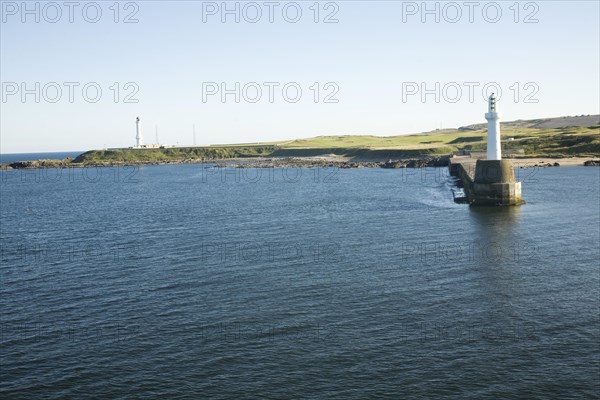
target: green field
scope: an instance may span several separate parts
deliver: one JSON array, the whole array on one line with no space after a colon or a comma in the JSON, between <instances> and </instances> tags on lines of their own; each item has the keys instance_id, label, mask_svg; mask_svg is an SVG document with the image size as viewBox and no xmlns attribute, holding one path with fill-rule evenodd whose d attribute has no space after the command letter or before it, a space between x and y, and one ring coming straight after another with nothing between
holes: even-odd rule
<instances>
[{"instance_id":1,"label":"green field","mask_svg":"<svg viewBox=\"0 0 600 400\"><path fill-rule=\"evenodd\" d=\"M446 129L410 135L386 136L349 135L345 136L320 136L312 138L269 143L150 149L95 150L84 153L75 159L75 163L114 161L157 161L195 159L217 159L251 157L280 157L293 156L300 157L326 155L356 158L403 158L446 155L463 151L484 151L486 147L486 124L479 124L457 129ZM600 125L584 126L568 126L568 118L563 127L551 128L537 128L541 120L505 122L501 125L503 150L507 153L513 153L513 157L597 157L600 153Z\"/></svg>"},{"instance_id":2,"label":"green field","mask_svg":"<svg viewBox=\"0 0 600 400\"><path fill-rule=\"evenodd\" d=\"M276 150L276 146L223 146L221 147L189 147L145 149L94 150L83 153L72 161L76 163L113 161L123 161L128 162L133 161L156 162L169 160L180 161L187 159L219 159L249 157L265 157L270 155Z\"/></svg>"},{"instance_id":3,"label":"green field","mask_svg":"<svg viewBox=\"0 0 600 400\"><path fill-rule=\"evenodd\" d=\"M373 136L324 136L308 139L297 140L280 145L285 149L324 149L335 148L354 149L358 148L374 150L414 150L428 154L446 154L463 150L483 151L486 147L487 128L481 128L472 130L441 130L414 135L381 137ZM598 156L600 152L600 126L596 125L589 127L571 127L546 129L512 126L502 126L502 145L504 150L523 150L523 156L549 156L556 157L579 156ZM513 138L512 142L507 140Z\"/></svg>"}]
</instances>

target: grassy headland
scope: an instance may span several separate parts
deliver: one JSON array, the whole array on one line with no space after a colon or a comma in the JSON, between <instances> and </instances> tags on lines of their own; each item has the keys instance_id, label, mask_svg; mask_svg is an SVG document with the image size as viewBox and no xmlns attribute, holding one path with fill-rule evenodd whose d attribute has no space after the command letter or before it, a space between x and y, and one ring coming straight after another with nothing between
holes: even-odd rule
<instances>
[{"instance_id":1,"label":"grassy headland","mask_svg":"<svg viewBox=\"0 0 600 400\"><path fill-rule=\"evenodd\" d=\"M176 163L248 158L270 158L327 156L347 160L357 161L401 159L447 156L456 153L486 151L487 124L476 124L455 129L446 129L409 135L383 136L356 135L350 136L322 136L306 139L258 144L223 145L202 147L189 147L141 149L94 150L83 153L74 159L15 164L12 168L47 168L51 167L128 164ZM600 115L502 122L502 146L505 157L522 158L544 157L549 158L584 157L598 158L600 154Z\"/></svg>"},{"instance_id":2,"label":"grassy headland","mask_svg":"<svg viewBox=\"0 0 600 400\"><path fill-rule=\"evenodd\" d=\"M318 151L336 154L353 154L369 149L368 154L404 152L412 156L446 155L462 151L486 151L487 129L486 125L473 125L456 129L439 130L412 135L380 137L376 136L325 136L282 143L278 153L300 155L304 152L317 153ZM600 153L600 124L582 127L570 126L554 128L536 128L537 121L515 121L502 124L502 145L504 150L520 151L510 156L517 157L551 157L558 158L578 156L583 157L597 157Z\"/></svg>"},{"instance_id":3,"label":"grassy headland","mask_svg":"<svg viewBox=\"0 0 600 400\"><path fill-rule=\"evenodd\" d=\"M276 150L276 146L240 146L214 147L189 147L142 149L95 150L89 151L80 155L73 160L74 163L92 163L112 161L132 162L136 161L151 162L178 161L189 159L219 159L238 158L265 157L269 156Z\"/></svg>"}]
</instances>

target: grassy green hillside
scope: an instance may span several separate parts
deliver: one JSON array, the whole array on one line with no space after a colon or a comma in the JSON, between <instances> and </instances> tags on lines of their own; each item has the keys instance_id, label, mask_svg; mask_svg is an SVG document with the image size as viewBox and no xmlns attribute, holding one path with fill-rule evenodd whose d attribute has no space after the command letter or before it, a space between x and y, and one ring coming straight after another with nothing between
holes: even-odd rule
<instances>
[{"instance_id":1,"label":"grassy green hillside","mask_svg":"<svg viewBox=\"0 0 600 400\"><path fill-rule=\"evenodd\" d=\"M281 144L280 149L310 149L312 153L317 153L317 149L336 154L332 149L368 149L372 151L390 150L401 150L421 155L440 154L447 154L461 150L485 150L486 144L487 128L464 128L452 130L442 130L413 135L381 137L371 136L322 136L314 138L297 140ZM570 127L545 129L511 126L502 126L502 144L504 149L522 149L525 156L551 156L555 157L578 156L597 156L600 152L600 126L596 125L589 127ZM508 142L508 138L515 139Z\"/></svg>"},{"instance_id":2,"label":"grassy green hillside","mask_svg":"<svg viewBox=\"0 0 600 400\"><path fill-rule=\"evenodd\" d=\"M144 162L193 159L216 159L250 157L302 157L324 155L334 155L359 158L404 158L446 155L462 150L471 151L483 151L486 147L486 124L477 124L456 129L448 129L409 135L387 136L320 136L307 139L259 144L223 145L219 146L148 149L96 150L84 153L75 159L75 163L117 161L144 161ZM584 117L566 117L542 120L510 121L502 124L502 145L504 150L516 150L514 157L531 157L535 156L558 157L580 156L585 157L597 157L600 153L600 127L597 123L590 126L571 126L569 122L598 121L597 115Z\"/></svg>"},{"instance_id":3,"label":"grassy green hillside","mask_svg":"<svg viewBox=\"0 0 600 400\"><path fill-rule=\"evenodd\" d=\"M217 159L247 157L254 157L267 156L273 153L277 147L274 146L231 146L227 147L187 147L156 149L130 149L108 150L94 150L86 152L78 156L73 162L78 163L93 162L116 161L161 161L174 160L197 159L205 158L210 159Z\"/></svg>"},{"instance_id":4,"label":"grassy green hillside","mask_svg":"<svg viewBox=\"0 0 600 400\"><path fill-rule=\"evenodd\" d=\"M480 132L476 134L462 132L457 130L442 130L432 132L412 135L392 136L320 136L315 138L295 140L290 142L286 142L279 145L283 148L291 149L300 148L357 148L380 149L424 150L431 150L439 148L446 148L446 150L453 150L448 145L454 140L463 136L481 136Z\"/></svg>"},{"instance_id":5,"label":"grassy green hillside","mask_svg":"<svg viewBox=\"0 0 600 400\"><path fill-rule=\"evenodd\" d=\"M600 153L600 126L596 125L589 127L572 127L541 129L537 128L528 128L502 127L502 147L506 150L522 150L524 154L515 156L524 156L528 157L535 156L557 157L584 156L598 156ZM458 148L469 150L485 150L486 146L485 138L486 130L477 131L481 136L482 140L457 145ZM511 137L515 139L511 141L506 140Z\"/></svg>"}]
</instances>

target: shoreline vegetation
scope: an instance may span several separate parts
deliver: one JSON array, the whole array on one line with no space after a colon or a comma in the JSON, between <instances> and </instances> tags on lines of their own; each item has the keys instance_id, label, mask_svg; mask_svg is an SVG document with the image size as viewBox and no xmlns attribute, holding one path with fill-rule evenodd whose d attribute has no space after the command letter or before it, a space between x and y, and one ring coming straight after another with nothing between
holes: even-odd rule
<instances>
[{"instance_id":1,"label":"shoreline vegetation","mask_svg":"<svg viewBox=\"0 0 600 400\"><path fill-rule=\"evenodd\" d=\"M324 167L355 168L414 168L447 166L450 158L455 155L479 158L485 153L487 128L485 124L477 124L453 129L437 130L418 134L395 136L325 136L281 142L207 146L101 150L93 150L85 152L73 159L21 161L0 165L0 169L76 168L211 163L217 167L260 168L277 168L296 167L301 168ZM574 165L600 166L600 115L582 116L506 122L502 124L503 157L513 159L517 168Z\"/></svg>"}]
</instances>

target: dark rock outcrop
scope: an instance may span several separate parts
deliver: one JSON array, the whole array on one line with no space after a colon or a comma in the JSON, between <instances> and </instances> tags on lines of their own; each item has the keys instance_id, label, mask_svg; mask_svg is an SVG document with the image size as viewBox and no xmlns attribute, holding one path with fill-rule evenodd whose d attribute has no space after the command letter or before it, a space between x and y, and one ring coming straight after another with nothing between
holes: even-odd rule
<instances>
[{"instance_id":1,"label":"dark rock outcrop","mask_svg":"<svg viewBox=\"0 0 600 400\"><path fill-rule=\"evenodd\" d=\"M383 168L387 169L410 168L443 167L449 165L449 157L433 157L417 159L399 160L388 160L384 162L368 161L357 161L335 160L308 158L301 158L275 158L260 160L254 160L241 163L221 163L214 166L218 168L340 168L344 169L353 168Z\"/></svg>"},{"instance_id":2,"label":"dark rock outcrop","mask_svg":"<svg viewBox=\"0 0 600 400\"><path fill-rule=\"evenodd\" d=\"M28 161L20 161L9 164L8 166L13 169L28 169L51 168L66 168L70 164L70 160L32 160Z\"/></svg>"},{"instance_id":3,"label":"dark rock outcrop","mask_svg":"<svg viewBox=\"0 0 600 400\"><path fill-rule=\"evenodd\" d=\"M275 157L273 158L232 159L207 159L201 158L195 159L189 158L176 160L130 161L99 161L79 163L71 159L57 160L43 160L19 161L0 167L4 169L28 169L51 168L82 168L107 167L182 164L200 164L205 163L210 164L220 162L214 167L221 168L227 167L232 168L340 168L344 169L353 168L411 168L444 167L449 165L449 157L429 157L414 159L404 159L381 161L352 161L344 159L290 157Z\"/></svg>"}]
</instances>

